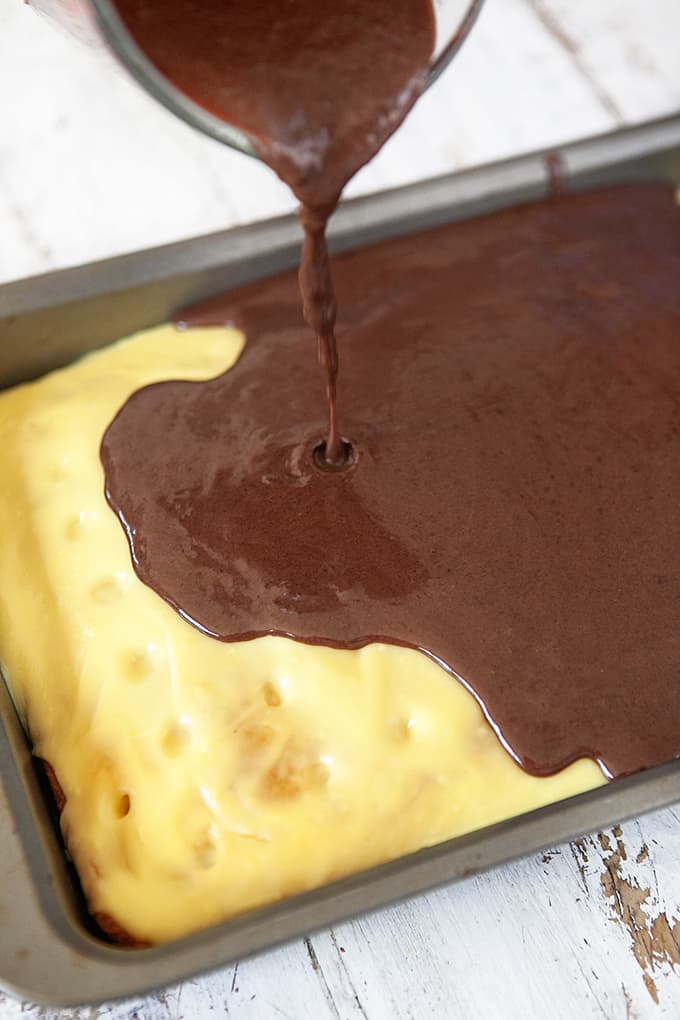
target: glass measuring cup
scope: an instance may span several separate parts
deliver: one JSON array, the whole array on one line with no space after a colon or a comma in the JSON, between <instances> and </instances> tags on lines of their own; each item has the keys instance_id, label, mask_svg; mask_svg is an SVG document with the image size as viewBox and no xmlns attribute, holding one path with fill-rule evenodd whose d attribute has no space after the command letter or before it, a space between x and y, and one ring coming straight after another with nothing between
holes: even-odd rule
<instances>
[{"instance_id":1,"label":"glass measuring cup","mask_svg":"<svg viewBox=\"0 0 680 1020\"><path fill-rule=\"evenodd\" d=\"M27 0L33 7L83 41L113 53L138 84L169 110L196 129L245 154L256 157L257 153L246 133L205 109L182 92L158 71L134 40L124 25L112 0ZM434 82L458 50L469 33L481 8L483 0L433 0L436 25L436 40L426 87Z\"/></svg>"}]
</instances>

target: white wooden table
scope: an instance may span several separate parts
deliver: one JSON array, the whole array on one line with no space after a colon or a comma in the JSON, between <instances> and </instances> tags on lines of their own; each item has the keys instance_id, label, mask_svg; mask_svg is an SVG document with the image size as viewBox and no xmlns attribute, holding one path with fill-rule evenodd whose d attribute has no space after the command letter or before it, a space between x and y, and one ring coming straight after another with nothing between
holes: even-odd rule
<instances>
[{"instance_id":1,"label":"white wooden table","mask_svg":"<svg viewBox=\"0 0 680 1020\"><path fill-rule=\"evenodd\" d=\"M680 815L669 809L381 912L143 1000L91 1010L51 1012L0 996L0 1017L100 1017L114 1020L201 1020L208 1017L379 1020L383 1018L508 1018L569 1020L680 1017ZM265 217L293 208L289 194L266 169L191 132L91 54L43 24L18 0L0 0L0 282ZM491 0L459 58L374 163L357 176L348 193L366 192L680 110L680 0Z\"/></svg>"}]
</instances>

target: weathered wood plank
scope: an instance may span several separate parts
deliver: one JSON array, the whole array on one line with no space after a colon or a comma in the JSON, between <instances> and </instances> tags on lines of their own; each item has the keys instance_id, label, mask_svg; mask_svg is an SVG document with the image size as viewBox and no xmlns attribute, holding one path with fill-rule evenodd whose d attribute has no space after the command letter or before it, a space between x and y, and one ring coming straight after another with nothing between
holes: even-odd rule
<instances>
[{"instance_id":1,"label":"weathered wood plank","mask_svg":"<svg viewBox=\"0 0 680 1020\"><path fill-rule=\"evenodd\" d=\"M196 134L157 105L122 75L71 39L55 31L17 1L4 10L0 42L0 98L3 126L0 142L0 221L4 225L0 252L0 279L16 278L27 273L102 257L272 215L294 207L287 190L262 166ZM523 0L490 0L468 45L382 154L356 178L347 193L366 192L608 128L616 123L574 68L571 57Z\"/></svg>"},{"instance_id":2,"label":"weathered wood plank","mask_svg":"<svg viewBox=\"0 0 680 1020\"><path fill-rule=\"evenodd\" d=\"M340 926L328 932L137 1002L102 1008L95 1015L112 1020L199 1020L215 1013L249 1019L283 1016L377 1020L383 1018L495 1015L540 1020L549 1012L557 1020L590 1017L610 1018L675 1016L680 994L680 930L677 917L680 898L680 826L676 811L664 811L493 871L488 874ZM0 1016L14 1020L27 1011L54 1020L74 1020L93 1015L85 1011L43 1012L0 997Z\"/></svg>"},{"instance_id":3,"label":"weathered wood plank","mask_svg":"<svg viewBox=\"0 0 680 1020\"><path fill-rule=\"evenodd\" d=\"M680 12L676 0L649 0L645 4L635 0L600 0L596 3L570 0L528 0L535 13L572 56L575 64L586 78L593 82L598 92L609 100L623 120L633 122L680 110L680 54L678 44L678 21Z\"/></svg>"},{"instance_id":4,"label":"weathered wood plank","mask_svg":"<svg viewBox=\"0 0 680 1020\"><path fill-rule=\"evenodd\" d=\"M0 1016L9 1020L30 1014L50 1020L168 1020L231 1016L252 1020L277 1017L368 1020L416 1017L489 1016L523 1020L676 1017L679 1011L680 818L668 810L390 909L143 1000L92 1010L54 1012L0 997ZM122 77L102 67L94 56L41 23L18 2L4 2L0 35L0 279L7 279L267 216L293 207L285 189L263 168L200 137L162 111ZM351 186L354 193L380 188L663 113L680 107L680 8L676 0L600 0L596 5L566 0L490 0L469 45L382 155Z\"/></svg>"}]
</instances>

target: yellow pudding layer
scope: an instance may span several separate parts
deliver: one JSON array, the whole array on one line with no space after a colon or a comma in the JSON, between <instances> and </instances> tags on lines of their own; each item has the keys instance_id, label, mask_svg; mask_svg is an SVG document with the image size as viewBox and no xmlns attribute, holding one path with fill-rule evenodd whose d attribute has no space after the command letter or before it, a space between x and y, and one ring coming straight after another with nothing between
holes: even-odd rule
<instances>
[{"instance_id":1,"label":"yellow pudding layer","mask_svg":"<svg viewBox=\"0 0 680 1020\"><path fill-rule=\"evenodd\" d=\"M200 379L216 376L234 363L244 345L241 333L223 328L180 331L162 326L134 336L40 380L0 394L1 485L0 662L37 754L51 764L67 799L60 822L92 912L107 914L135 939L164 942L233 915L602 784L605 779L596 764L584 759L551 778L538 779L522 771L498 741L472 695L424 654L378 643L359 651L328 649L273 637L238 643L218 643L187 623L134 575L124 531L106 502L98 447L104 430L125 399L142 385L168 378Z\"/></svg>"}]
</instances>

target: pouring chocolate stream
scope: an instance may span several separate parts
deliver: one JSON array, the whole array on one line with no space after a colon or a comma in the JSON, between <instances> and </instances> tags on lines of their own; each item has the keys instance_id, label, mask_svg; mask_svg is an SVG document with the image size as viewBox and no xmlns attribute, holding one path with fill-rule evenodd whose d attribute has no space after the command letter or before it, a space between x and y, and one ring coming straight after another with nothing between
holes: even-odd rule
<instances>
[{"instance_id":1,"label":"pouring chocolate stream","mask_svg":"<svg viewBox=\"0 0 680 1020\"><path fill-rule=\"evenodd\" d=\"M263 0L253 3L207 0L199 6L184 0L140 4L135 0L117 0L116 6L130 33L160 71L191 99L248 133L259 155L293 191L301 204L300 216L305 235L299 276L305 319L318 338L318 353L326 381L329 421L324 449L329 466L342 466L345 459L337 418L336 397L338 358L335 330L336 306L326 244L326 225L348 180L384 145L423 90L435 42L435 22L431 0L403 0L397 7L386 0L320 0Z\"/></svg>"},{"instance_id":2,"label":"pouring chocolate stream","mask_svg":"<svg viewBox=\"0 0 680 1020\"><path fill-rule=\"evenodd\" d=\"M291 274L252 285L179 316L188 325L236 323L247 333L247 347L233 370L210 383L164 383L136 392L109 427L102 444L108 499L126 529L137 575L193 624L222 641L277 634L351 649L378 640L417 647L432 655L471 689L506 745L525 769L544 776L585 755L599 760L610 776L628 773L678 756L680 634L680 477L680 353L675 337L680 314L680 237L670 189L651 185L566 197L347 255L335 262L344 360L340 386L348 449L335 420L336 377L335 305L324 232L343 185L395 129L421 90L434 39L430 1L409 0L395 19L391 2L291 3L282 18L280 4L207 4L200 25L186 3L144 6L118 0L129 29L161 70L194 99L248 131L264 158L299 196L305 236L299 279L306 319L316 333L326 374L329 422L323 445L324 407L308 369L308 340Z\"/></svg>"}]
</instances>

